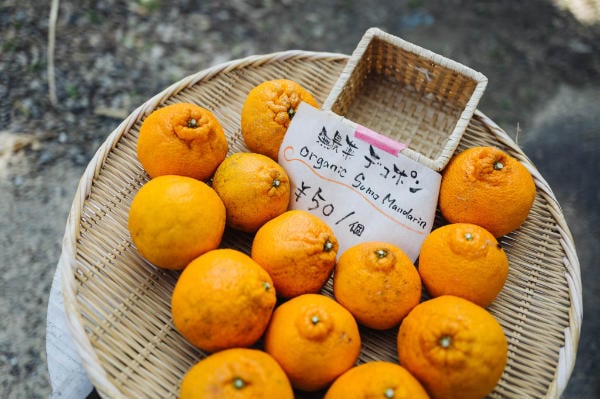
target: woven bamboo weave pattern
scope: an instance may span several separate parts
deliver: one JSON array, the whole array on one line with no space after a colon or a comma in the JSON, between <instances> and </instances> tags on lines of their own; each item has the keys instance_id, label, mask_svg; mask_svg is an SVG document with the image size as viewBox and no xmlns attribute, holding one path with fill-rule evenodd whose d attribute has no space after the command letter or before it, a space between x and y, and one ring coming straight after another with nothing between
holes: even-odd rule
<instances>
[{"instance_id":1,"label":"woven bamboo weave pattern","mask_svg":"<svg viewBox=\"0 0 600 399\"><path fill-rule=\"evenodd\" d=\"M170 295L179 273L158 269L141 258L130 241L127 229L127 216L131 199L148 178L136 158L135 147L141 121L154 109L175 102L193 102L210 109L222 124L229 140L231 153L246 150L239 129L239 114L247 92L257 84L269 79L284 77L299 81L323 104L349 59L346 55L292 51L247 58L216 66L185 78L150 99L136 110L110 135L91 161L81 179L67 223L60 262L66 311L74 342L90 379L104 398L177 398L180 380L189 367L205 355L187 343L173 327L170 315ZM458 145L458 150L475 145L495 145L505 150L525 164L534 175L538 191L530 216L522 227L500 240L509 257L510 271L505 289L489 309L502 325L509 341L509 361L502 379L490 398L558 397L565 387L574 364L581 319L581 286L578 262L571 236L558 203L541 175L506 133L480 112L476 111ZM363 329L363 348L359 362L381 359L396 361L395 331L375 332ZM248 252L252 235L228 232L221 245ZM371 114L367 103L353 113L366 127L377 128L378 111ZM324 293L331 295L331 281L324 287ZM425 139L415 135L412 144Z\"/></svg>"},{"instance_id":2,"label":"woven bamboo weave pattern","mask_svg":"<svg viewBox=\"0 0 600 399\"><path fill-rule=\"evenodd\" d=\"M323 107L408 145L404 154L437 171L442 170L457 147L487 85L487 79L484 75L458 63L375 28L370 28L363 36Z\"/></svg>"}]
</instances>

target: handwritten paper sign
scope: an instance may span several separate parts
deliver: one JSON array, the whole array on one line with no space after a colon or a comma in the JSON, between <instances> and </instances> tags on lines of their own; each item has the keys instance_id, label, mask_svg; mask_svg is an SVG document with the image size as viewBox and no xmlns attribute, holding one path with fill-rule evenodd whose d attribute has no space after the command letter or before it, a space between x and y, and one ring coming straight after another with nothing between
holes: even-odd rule
<instances>
[{"instance_id":1,"label":"handwritten paper sign","mask_svg":"<svg viewBox=\"0 0 600 399\"><path fill-rule=\"evenodd\" d=\"M339 254L351 246L364 241L381 241L393 243L401 248L414 263L418 256L422 242L431 231L435 216L441 178L440 174L403 155L401 151L405 146L342 117L334 113L316 109L303 102L292 120L280 149L279 162L286 170L292 182L290 208L307 210L327 222L334 232L340 244Z\"/></svg>"}]
</instances>

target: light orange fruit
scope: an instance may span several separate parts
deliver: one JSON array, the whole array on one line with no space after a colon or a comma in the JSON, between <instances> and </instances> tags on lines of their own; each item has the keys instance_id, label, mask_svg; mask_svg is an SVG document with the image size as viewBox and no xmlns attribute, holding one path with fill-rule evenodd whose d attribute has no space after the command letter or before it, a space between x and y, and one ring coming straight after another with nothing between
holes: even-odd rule
<instances>
[{"instance_id":1,"label":"light orange fruit","mask_svg":"<svg viewBox=\"0 0 600 399\"><path fill-rule=\"evenodd\" d=\"M251 252L251 257L264 268L271 276L278 294L283 297L288 298L303 294L318 292L326 282L335 266L338 248L338 242L331 228L321 219L304 210L290 210L270 220L258 229L253 240Z\"/></svg>"},{"instance_id":2,"label":"light orange fruit","mask_svg":"<svg viewBox=\"0 0 600 399\"><path fill-rule=\"evenodd\" d=\"M506 281L509 269L509 264L506 254L492 234L480 226L466 223L447 224L434 230L426 238L422 244L419 260L418 270L422 280L428 291L434 297L444 295L454 295L462 297L484 307L488 306L495 299L502 289Z\"/></svg>"},{"instance_id":3,"label":"light orange fruit","mask_svg":"<svg viewBox=\"0 0 600 399\"><path fill-rule=\"evenodd\" d=\"M482 399L492 391L500 379L507 362L508 352L507 341L502 328L498 322L488 311L468 300L454 296L446 295L425 301L416 306L401 323L397 340L399 360L401 365L410 371L423 385L433 399Z\"/></svg>"},{"instance_id":4,"label":"light orange fruit","mask_svg":"<svg viewBox=\"0 0 600 399\"><path fill-rule=\"evenodd\" d=\"M342 253L335 267L333 282L333 290L336 300L351 312L360 324L378 330L389 329L400 323L403 317L415 306L419 303L421 296L421 280L415 266L405 253L398 247L392 244L384 242L364 242L352 246Z\"/></svg>"},{"instance_id":5,"label":"light orange fruit","mask_svg":"<svg viewBox=\"0 0 600 399\"><path fill-rule=\"evenodd\" d=\"M532 207L536 194L536 187L532 175L518 160L500 149L492 147L472 147L461 152L453 157L443 171L439 195L439 207L442 214L450 223L470 223L479 225L487 229L496 237L502 236L518 228L526 219Z\"/></svg>"},{"instance_id":6,"label":"light orange fruit","mask_svg":"<svg viewBox=\"0 0 600 399\"><path fill-rule=\"evenodd\" d=\"M270 355L260 350L244 348L231 348L212 354L201 360L189 369L182 380L179 397L181 399L219 399L223 398L240 399L294 399L294 394L289 380L280 366Z\"/></svg>"},{"instance_id":7,"label":"light orange fruit","mask_svg":"<svg viewBox=\"0 0 600 399\"><path fill-rule=\"evenodd\" d=\"M430 399L420 382L403 367L397 364L385 361L371 361L352 368L336 379L326 392L324 399Z\"/></svg>"},{"instance_id":8,"label":"light orange fruit","mask_svg":"<svg viewBox=\"0 0 600 399\"><path fill-rule=\"evenodd\" d=\"M168 269L182 269L193 259L207 251L217 248L220 244L225 227L225 207L215 191L206 184L198 180L186 176L165 175L153 179L143 185L135 195L128 214L128 228L133 242L143 257L157 266Z\"/></svg>"},{"instance_id":9,"label":"light orange fruit","mask_svg":"<svg viewBox=\"0 0 600 399\"><path fill-rule=\"evenodd\" d=\"M316 391L325 387L355 364L361 349L361 339L356 321L348 311L333 299L320 294L304 294L291 299L277 307L265 335L264 345L266 352L272 355L284 370L295 388L306 391Z\"/></svg>"},{"instance_id":10,"label":"light orange fruit","mask_svg":"<svg viewBox=\"0 0 600 399\"><path fill-rule=\"evenodd\" d=\"M277 161L279 149L289 125L301 102L305 102L317 108L317 102L311 94L299 84L291 80L285 79L276 79L264 82L254 87L247 95L241 111L241 131L246 145L251 151L263 154Z\"/></svg>"},{"instance_id":11,"label":"light orange fruit","mask_svg":"<svg viewBox=\"0 0 600 399\"><path fill-rule=\"evenodd\" d=\"M181 175L208 181L219 164L226 156L228 149L228 143L222 127L214 115L207 109L191 103L175 103L155 110L144 119L140 128L137 146L137 152L138 158L143 167L152 178L162 175Z\"/></svg>"},{"instance_id":12,"label":"light orange fruit","mask_svg":"<svg viewBox=\"0 0 600 399\"><path fill-rule=\"evenodd\" d=\"M226 158L218 167L213 177L212 186L225 204L227 212L227 223L230 227L247 232L254 232L267 221L281 214L287 210L290 197L290 181L284 168L267 156L255 153L235 153Z\"/></svg>"},{"instance_id":13,"label":"light orange fruit","mask_svg":"<svg viewBox=\"0 0 600 399\"><path fill-rule=\"evenodd\" d=\"M209 352L235 347L247 347L256 343L263 333L269 321L276 302L276 293L271 279L267 272L248 256L241 252L233 249L218 249L208 252L195 259L186 267L177 280L171 299L171 310L175 327L188 341L199 348Z\"/></svg>"}]
</instances>

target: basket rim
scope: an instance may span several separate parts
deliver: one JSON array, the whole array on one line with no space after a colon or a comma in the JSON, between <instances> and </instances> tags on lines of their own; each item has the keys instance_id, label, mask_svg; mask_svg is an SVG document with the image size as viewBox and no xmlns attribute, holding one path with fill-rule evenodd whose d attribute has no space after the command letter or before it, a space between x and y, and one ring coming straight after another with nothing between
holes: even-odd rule
<instances>
[{"instance_id":1,"label":"basket rim","mask_svg":"<svg viewBox=\"0 0 600 399\"><path fill-rule=\"evenodd\" d=\"M146 101L132 112L110 133L98 149L86 167L79 181L67 219L58 266L60 268L63 297L68 328L72 336L76 350L81 358L83 366L92 384L98 388L101 393L116 398L126 397L109 380L105 371L100 365L99 359L82 324L82 317L78 310L75 257L80 233L80 219L81 211L91 191L93 181L99 173L106 158L122 136L128 132L134 124L147 115L159 105L182 90L226 72L253 66L297 60L314 60L338 62L348 61L349 56L341 53L290 50L260 55L254 55L217 64L187 76L164 89ZM558 398L566 387L574 367L582 320L582 288L579 262L571 233L568 227L560 206L550 187L542 175L511 138L494 122L480 111L476 109L472 117L479 119L502 144L516 150L519 159L533 175L538 190L546 199L556 220L561 236L560 244L565 252L564 264L570 302L569 323L564 332L565 339L564 346L560 349L557 367L546 397Z\"/></svg>"}]
</instances>

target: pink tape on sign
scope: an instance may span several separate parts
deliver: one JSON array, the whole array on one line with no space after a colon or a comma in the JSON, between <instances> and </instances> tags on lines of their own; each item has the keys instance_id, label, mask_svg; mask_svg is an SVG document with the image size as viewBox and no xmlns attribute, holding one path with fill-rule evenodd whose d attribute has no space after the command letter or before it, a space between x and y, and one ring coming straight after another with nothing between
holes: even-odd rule
<instances>
[{"instance_id":1,"label":"pink tape on sign","mask_svg":"<svg viewBox=\"0 0 600 399\"><path fill-rule=\"evenodd\" d=\"M395 156L401 151L407 147L407 145L396 141L386 136L380 134L365 127L361 125L357 125L354 133L355 137L370 144L375 147L387 152Z\"/></svg>"}]
</instances>

